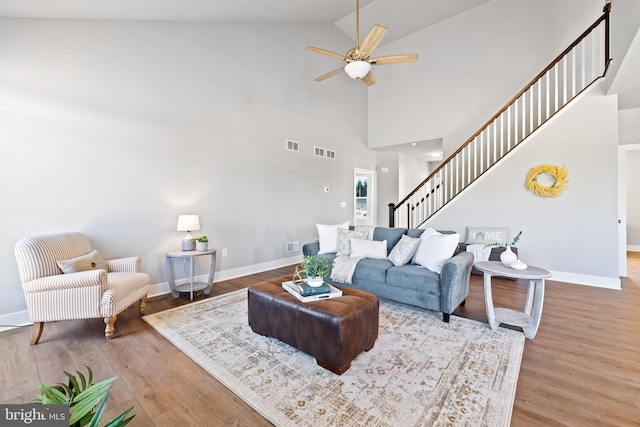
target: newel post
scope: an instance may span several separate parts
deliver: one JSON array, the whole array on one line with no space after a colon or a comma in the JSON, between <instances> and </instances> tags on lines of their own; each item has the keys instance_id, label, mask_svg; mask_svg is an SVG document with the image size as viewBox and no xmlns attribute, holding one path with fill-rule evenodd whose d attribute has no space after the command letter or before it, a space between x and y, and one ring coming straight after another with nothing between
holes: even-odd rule
<instances>
[{"instance_id":1,"label":"newel post","mask_svg":"<svg viewBox=\"0 0 640 427\"><path fill-rule=\"evenodd\" d=\"M390 203L388 204L389 210L389 226L390 228L394 228L395 209L395 205L394 203Z\"/></svg>"}]
</instances>

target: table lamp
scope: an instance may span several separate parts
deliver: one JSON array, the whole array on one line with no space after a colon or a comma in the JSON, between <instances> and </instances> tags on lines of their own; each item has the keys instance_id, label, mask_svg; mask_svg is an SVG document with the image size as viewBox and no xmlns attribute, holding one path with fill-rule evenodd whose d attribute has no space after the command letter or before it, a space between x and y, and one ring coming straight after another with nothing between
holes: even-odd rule
<instances>
[{"instance_id":1,"label":"table lamp","mask_svg":"<svg viewBox=\"0 0 640 427\"><path fill-rule=\"evenodd\" d=\"M200 230L200 224L198 215L179 215L178 223L177 227L177 231L187 231L187 235L185 237L182 241L182 251L192 251L196 249L196 241L189 231L195 231Z\"/></svg>"}]
</instances>

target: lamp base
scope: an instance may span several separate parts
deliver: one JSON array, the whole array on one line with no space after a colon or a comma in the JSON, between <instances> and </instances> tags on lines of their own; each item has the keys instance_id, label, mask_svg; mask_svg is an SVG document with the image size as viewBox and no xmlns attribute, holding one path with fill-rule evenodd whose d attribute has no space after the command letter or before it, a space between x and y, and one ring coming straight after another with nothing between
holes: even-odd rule
<instances>
[{"instance_id":1,"label":"lamp base","mask_svg":"<svg viewBox=\"0 0 640 427\"><path fill-rule=\"evenodd\" d=\"M194 251L196 248L196 240L194 239L183 239L182 242L182 251Z\"/></svg>"}]
</instances>

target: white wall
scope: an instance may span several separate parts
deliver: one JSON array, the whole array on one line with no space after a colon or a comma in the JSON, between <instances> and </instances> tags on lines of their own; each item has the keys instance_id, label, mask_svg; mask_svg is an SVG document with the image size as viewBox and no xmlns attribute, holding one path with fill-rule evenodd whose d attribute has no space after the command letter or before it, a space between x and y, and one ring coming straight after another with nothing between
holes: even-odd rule
<instances>
[{"instance_id":1,"label":"white wall","mask_svg":"<svg viewBox=\"0 0 640 427\"><path fill-rule=\"evenodd\" d=\"M636 109L619 110L619 131L620 145L633 144L640 143L640 108L634 108Z\"/></svg>"},{"instance_id":2,"label":"white wall","mask_svg":"<svg viewBox=\"0 0 640 427\"><path fill-rule=\"evenodd\" d=\"M403 153L399 153L399 194L403 197L416 188L429 174L429 167L427 162L420 159ZM392 202L396 203L400 200L390 200L386 203Z\"/></svg>"},{"instance_id":3,"label":"white wall","mask_svg":"<svg viewBox=\"0 0 640 427\"><path fill-rule=\"evenodd\" d=\"M520 229L524 232L518 245L520 257L525 263L542 267L553 271L556 280L613 287L619 286L617 248L617 96L604 96L604 80L557 116L525 143L490 171L468 191L452 202L426 225L438 229L450 229L460 232L462 241L466 238L466 226L485 226L506 227L510 229L509 241ZM543 164L567 166L569 183L563 194L557 198L539 198L524 189L525 179L530 169Z\"/></svg>"},{"instance_id":4,"label":"white wall","mask_svg":"<svg viewBox=\"0 0 640 427\"><path fill-rule=\"evenodd\" d=\"M630 150L626 152L626 192L627 208L626 212L627 216L626 220L627 226L627 245L640 249L640 150Z\"/></svg>"},{"instance_id":5,"label":"white wall","mask_svg":"<svg viewBox=\"0 0 640 427\"><path fill-rule=\"evenodd\" d=\"M389 224L388 203L398 203L400 194L399 191L399 152L376 151L377 161L377 173L376 177L377 181L377 224L386 228Z\"/></svg>"},{"instance_id":6,"label":"white wall","mask_svg":"<svg viewBox=\"0 0 640 427\"><path fill-rule=\"evenodd\" d=\"M461 145L601 15L603 4L602 0L494 0L379 48L376 54L417 53L419 58L416 64L374 68L378 84L369 89L369 146L373 148L406 142L443 138L444 154L445 158Z\"/></svg>"},{"instance_id":7,"label":"white wall","mask_svg":"<svg viewBox=\"0 0 640 427\"><path fill-rule=\"evenodd\" d=\"M329 24L294 24L260 25L116 21L0 19L0 137L0 255L0 316L26 309L13 252L14 243L24 236L68 230L82 230L104 257L142 255L142 269L151 275L153 283L166 282L164 253L177 248L184 233L175 231L178 214L199 213L203 229L195 234L209 236L212 248L228 248L229 257L217 259L220 272L257 264L286 262L302 253L285 253L285 242L300 241L301 245L316 238L315 222L330 223L352 219L353 168L375 169L376 155L366 147L367 88L342 75L320 84L311 80L336 66L330 59L314 56L303 50L309 44L321 46L349 45L349 39ZM336 151L336 160L313 157L313 145ZM300 142L301 153L284 151L286 137ZM206 261L201 259L197 273L206 272ZM347 208L340 208L340 201L348 201Z\"/></svg>"}]
</instances>

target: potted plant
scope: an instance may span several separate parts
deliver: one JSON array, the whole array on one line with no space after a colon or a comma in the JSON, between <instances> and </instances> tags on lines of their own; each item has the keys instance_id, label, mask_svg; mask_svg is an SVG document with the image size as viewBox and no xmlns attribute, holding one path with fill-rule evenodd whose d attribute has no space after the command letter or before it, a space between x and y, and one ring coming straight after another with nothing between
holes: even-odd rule
<instances>
[{"instance_id":1,"label":"potted plant","mask_svg":"<svg viewBox=\"0 0 640 427\"><path fill-rule=\"evenodd\" d=\"M69 379L68 384L58 383L53 386L47 386L43 384L37 384L40 394L36 395L37 400L33 403L48 405L57 404L68 405L70 414L69 425L73 427L94 426L100 425L109 396L108 389L117 376L97 383L93 383L93 372L87 365L88 377L77 371L78 377L65 371L64 373ZM132 420L135 415L128 417L133 407L106 423L102 424L106 427L124 427Z\"/></svg>"},{"instance_id":2,"label":"potted plant","mask_svg":"<svg viewBox=\"0 0 640 427\"><path fill-rule=\"evenodd\" d=\"M504 265L509 267L513 263L517 260L517 255L511 250L511 246L515 246L519 240L522 234L522 231L519 232L512 241L511 244L498 242L490 244L485 245L485 247L493 247L491 246L500 247L504 247L507 249L501 253L500 256L501 261Z\"/></svg>"},{"instance_id":3,"label":"potted plant","mask_svg":"<svg viewBox=\"0 0 640 427\"><path fill-rule=\"evenodd\" d=\"M310 286L315 287L321 286L326 275L328 275L332 262L332 261L325 258L316 258L308 256L304 256L302 264L307 282Z\"/></svg>"},{"instance_id":4,"label":"potted plant","mask_svg":"<svg viewBox=\"0 0 640 427\"><path fill-rule=\"evenodd\" d=\"M207 251L208 249L208 238L205 236L201 236L196 239L197 250L200 252Z\"/></svg>"}]
</instances>

